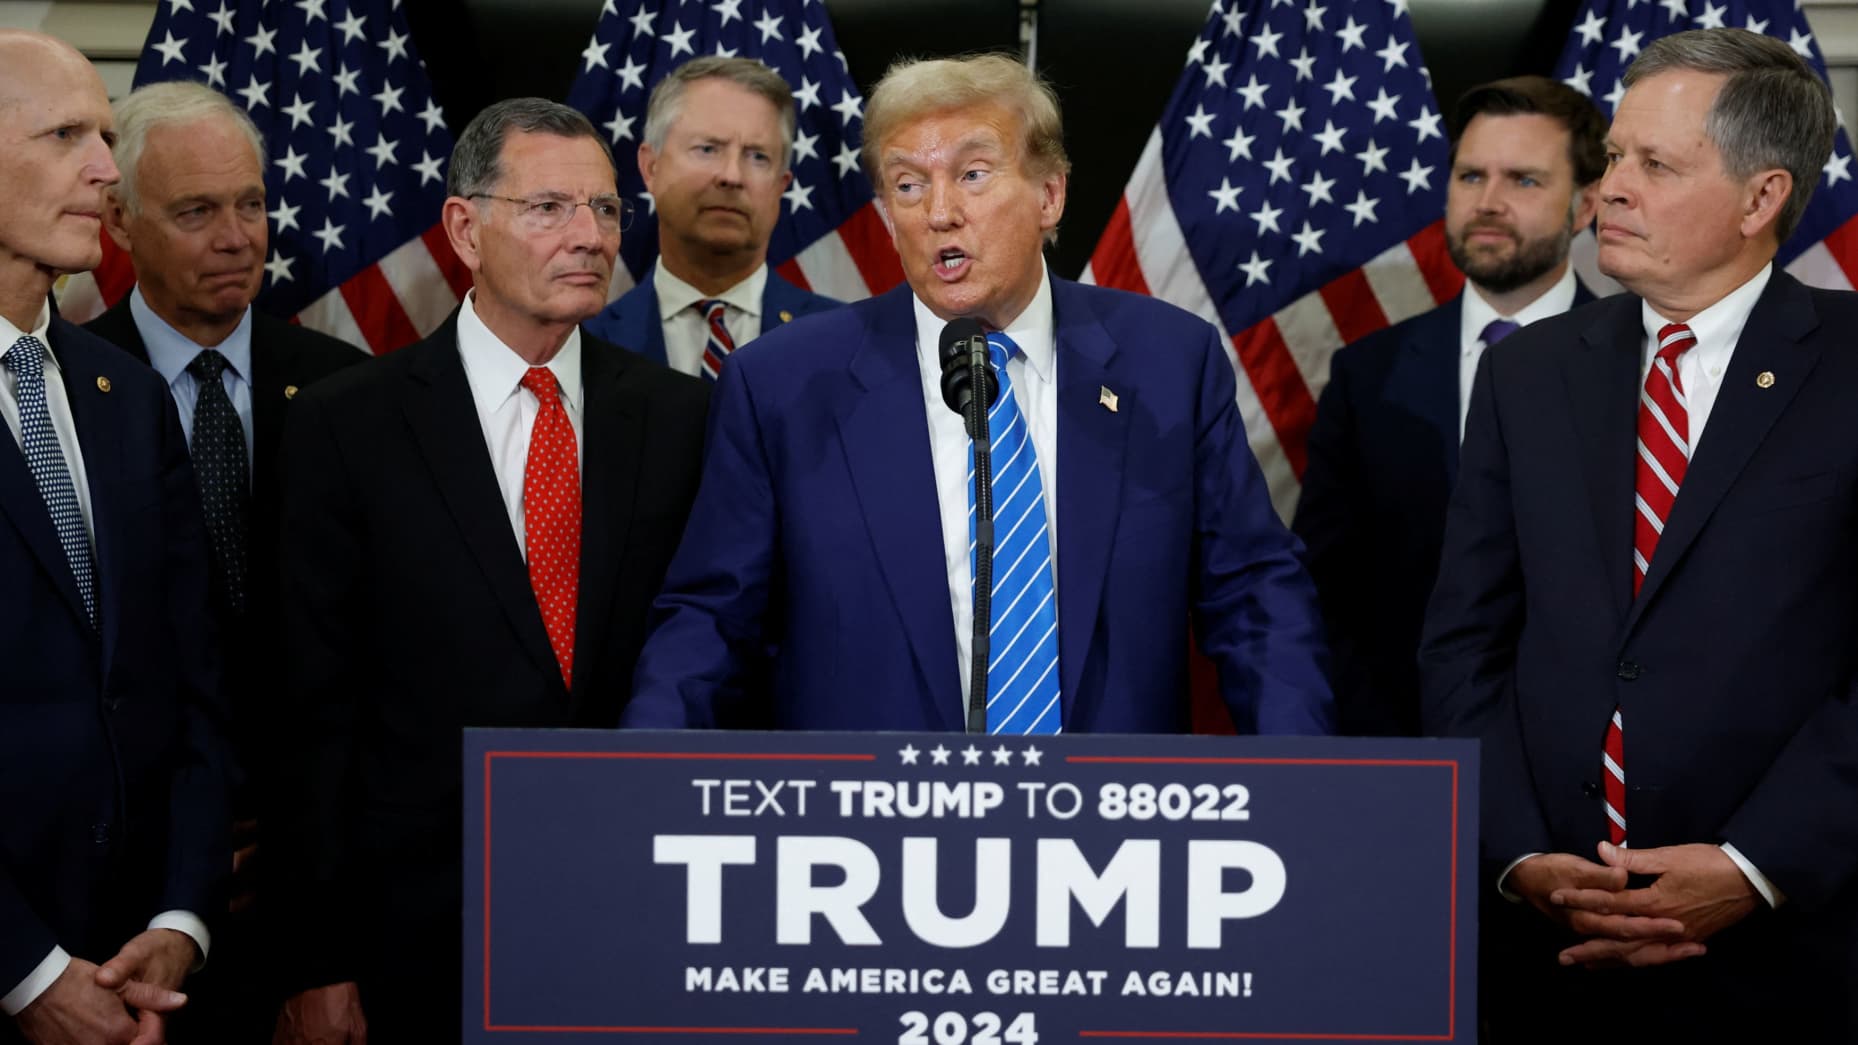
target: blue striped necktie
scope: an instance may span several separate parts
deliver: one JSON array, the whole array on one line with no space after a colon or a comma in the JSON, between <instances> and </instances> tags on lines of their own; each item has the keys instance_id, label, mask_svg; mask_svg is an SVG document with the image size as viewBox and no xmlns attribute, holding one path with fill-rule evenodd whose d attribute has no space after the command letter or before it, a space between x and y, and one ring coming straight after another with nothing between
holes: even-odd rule
<instances>
[{"instance_id":1,"label":"blue striped necktie","mask_svg":"<svg viewBox=\"0 0 1858 1045\"><path fill-rule=\"evenodd\" d=\"M29 335L21 337L1 359L0 363L15 374L22 449L27 467L44 501L77 588L93 627L96 623L93 561L76 490L49 414L44 368L45 344Z\"/></svg>"},{"instance_id":2,"label":"blue striped necktie","mask_svg":"<svg viewBox=\"0 0 1858 1045\"><path fill-rule=\"evenodd\" d=\"M1006 363L1021 350L1007 336L996 332L987 335L992 363L998 375L1000 395L989 413L994 497L995 541L988 677L987 726L991 734L1054 734L1061 730L1057 621L1047 509L1034 445L1016 400ZM968 476L971 578L974 572L975 481L971 450Z\"/></svg>"}]
</instances>

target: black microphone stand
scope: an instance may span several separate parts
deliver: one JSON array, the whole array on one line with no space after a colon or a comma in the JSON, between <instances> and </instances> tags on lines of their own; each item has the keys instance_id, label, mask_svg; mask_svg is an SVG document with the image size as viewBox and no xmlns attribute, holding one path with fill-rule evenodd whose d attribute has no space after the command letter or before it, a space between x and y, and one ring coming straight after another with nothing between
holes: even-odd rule
<instances>
[{"instance_id":1,"label":"black microphone stand","mask_svg":"<svg viewBox=\"0 0 1858 1045\"><path fill-rule=\"evenodd\" d=\"M988 343L984 337L969 338L969 364L973 393L967 405L966 426L973 442L975 481L975 545L971 656L971 678L967 733L987 734L988 665L990 660L990 629L994 539L994 508L991 484L991 439L988 416L990 379Z\"/></svg>"}]
</instances>

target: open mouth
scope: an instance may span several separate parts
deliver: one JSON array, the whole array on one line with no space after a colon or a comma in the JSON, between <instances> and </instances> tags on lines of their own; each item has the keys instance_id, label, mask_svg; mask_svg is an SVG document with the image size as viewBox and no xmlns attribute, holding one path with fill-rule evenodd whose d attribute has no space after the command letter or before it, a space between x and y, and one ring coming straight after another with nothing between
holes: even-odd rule
<instances>
[{"instance_id":1,"label":"open mouth","mask_svg":"<svg viewBox=\"0 0 1858 1045\"><path fill-rule=\"evenodd\" d=\"M965 252L957 248L945 248L938 254L935 268L938 274L946 278L951 278L960 275L970 263L971 259Z\"/></svg>"}]
</instances>

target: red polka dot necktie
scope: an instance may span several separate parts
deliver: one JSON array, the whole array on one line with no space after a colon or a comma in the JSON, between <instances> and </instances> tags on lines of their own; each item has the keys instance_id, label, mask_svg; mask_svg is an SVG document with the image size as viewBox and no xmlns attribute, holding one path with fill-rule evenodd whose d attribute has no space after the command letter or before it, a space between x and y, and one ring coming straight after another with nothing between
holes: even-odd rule
<instances>
[{"instance_id":1,"label":"red polka dot necktie","mask_svg":"<svg viewBox=\"0 0 1858 1045\"><path fill-rule=\"evenodd\" d=\"M1678 358L1697 344L1694 334L1683 323L1663 326L1658 335L1658 349L1646 377L1639 404L1635 500L1633 594L1638 596L1686 471L1691 450L1687 398L1678 369ZM1615 707L1603 741L1603 787L1610 841L1617 846L1627 844L1622 710Z\"/></svg>"},{"instance_id":2,"label":"red polka dot necktie","mask_svg":"<svg viewBox=\"0 0 1858 1045\"><path fill-rule=\"evenodd\" d=\"M531 584L565 687L571 689L578 593L581 511L581 493L576 440L553 373L545 367L531 367L521 384L536 396L540 408L532 429L524 473L523 496L526 557Z\"/></svg>"}]
</instances>

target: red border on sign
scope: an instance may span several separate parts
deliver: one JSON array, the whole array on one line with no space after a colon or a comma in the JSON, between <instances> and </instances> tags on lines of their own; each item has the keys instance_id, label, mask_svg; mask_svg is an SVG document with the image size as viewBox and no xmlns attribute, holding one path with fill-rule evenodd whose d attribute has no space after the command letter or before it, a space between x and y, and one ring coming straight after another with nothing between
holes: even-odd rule
<instances>
[{"instance_id":1,"label":"red border on sign","mask_svg":"<svg viewBox=\"0 0 1858 1045\"><path fill-rule=\"evenodd\" d=\"M1111 1030L1080 1030L1079 1037L1196 1040L1405 1041L1413 1042L1456 1041L1456 938L1457 930L1459 761L1453 760L1220 757L1090 756L1065 756L1066 763L1096 764L1293 765L1422 767L1451 769L1451 835L1448 949L1448 997L1447 1030L1444 1035L1412 1035L1317 1033Z\"/></svg>"},{"instance_id":2,"label":"red border on sign","mask_svg":"<svg viewBox=\"0 0 1858 1045\"><path fill-rule=\"evenodd\" d=\"M488 1032L654 1034L767 1035L858 1036L858 1028L653 1026L497 1025L491 1021L491 853L492 770L495 759L587 759L857 762L876 762L876 755L848 753L833 754L656 752L510 751L486 751L484 757L483 980L483 1029Z\"/></svg>"}]
</instances>

